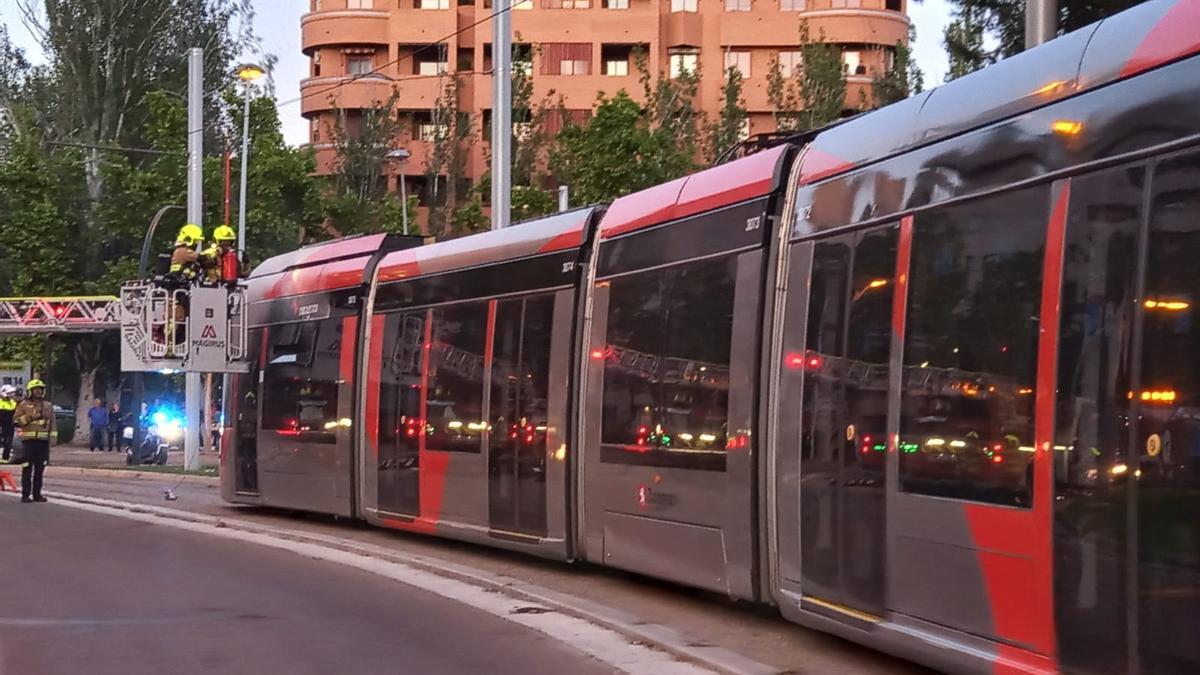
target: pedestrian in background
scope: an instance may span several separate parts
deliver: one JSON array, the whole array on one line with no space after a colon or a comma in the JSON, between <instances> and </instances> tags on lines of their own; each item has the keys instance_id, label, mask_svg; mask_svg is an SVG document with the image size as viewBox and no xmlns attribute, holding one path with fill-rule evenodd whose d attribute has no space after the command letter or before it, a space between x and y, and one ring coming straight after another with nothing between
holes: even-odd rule
<instances>
[{"instance_id":1,"label":"pedestrian in background","mask_svg":"<svg viewBox=\"0 0 1200 675\"><path fill-rule=\"evenodd\" d=\"M14 431L14 414L17 406L16 389L13 385L7 384L0 387L0 459L5 464L10 460Z\"/></svg>"},{"instance_id":2,"label":"pedestrian in background","mask_svg":"<svg viewBox=\"0 0 1200 675\"><path fill-rule=\"evenodd\" d=\"M17 405L14 416L15 425L19 428L22 443L20 461L22 465L22 503L47 502L46 498L42 496L44 470L48 461L55 424L53 405L45 398L46 384L39 379L31 379L26 387L27 397Z\"/></svg>"},{"instance_id":3,"label":"pedestrian in background","mask_svg":"<svg viewBox=\"0 0 1200 675\"><path fill-rule=\"evenodd\" d=\"M109 417L108 412L105 408L102 399L97 398L92 408L88 410L88 415L90 426L90 451L104 451L104 435L107 429L109 421Z\"/></svg>"},{"instance_id":4,"label":"pedestrian in background","mask_svg":"<svg viewBox=\"0 0 1200 675\"><path fill-rule=\"evenodd\" d=\"M121 411L119 403L114 402L111 407L108 414L107 431L107 451L114 452L114 445L116 450L120 452L122 443L124 426L124 416Z\"/></svg>"}]
</instances>

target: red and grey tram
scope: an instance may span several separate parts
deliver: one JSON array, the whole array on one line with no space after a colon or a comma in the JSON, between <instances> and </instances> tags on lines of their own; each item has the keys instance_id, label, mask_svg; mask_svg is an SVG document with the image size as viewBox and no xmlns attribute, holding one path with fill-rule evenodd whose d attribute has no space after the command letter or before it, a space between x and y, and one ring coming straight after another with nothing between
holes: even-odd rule
<instances>
[{"instance_id":1,"label":"red and grey tram","mask_svg":"<svg viewBox=\"0 0 1200 675\"><path fill-rule=\"evenodd\" d=\"M1200 666L1200 397L1200 0L1156 0L905 101L613 202L432 245L378 234L318 244L265 262L250 277L252 372L230 377L221 476L226 500L356 517L383 526L569 560L585 560L777 607L786 618L951 672L1175 673L1200 671Z\"/></svg>"}]
</instances>

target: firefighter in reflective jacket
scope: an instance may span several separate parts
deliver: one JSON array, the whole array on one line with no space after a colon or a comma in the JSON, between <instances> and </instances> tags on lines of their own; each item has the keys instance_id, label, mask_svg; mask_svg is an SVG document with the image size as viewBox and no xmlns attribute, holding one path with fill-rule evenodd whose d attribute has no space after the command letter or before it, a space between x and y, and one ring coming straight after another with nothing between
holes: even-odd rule
<instances>
[{"instance_id":1,"label":"firefighter in reflective jacket","mask_svg":"<svg viewBox=\"0 0 1200 675\"><path fill-rule=\"evenodd\" d=\"M18 403L15 397L16 389L13 385L7 384L0 386L0 463L7 463L10 457L14 432L14 415Z\"/></svg>"},{"instance_id":2,"label":"firefighter in reflective jacket","mask_svg":"<svg viewBox=\"0 0 1200 675\"><path fill-rule=\"evenodd\" d=\"M31 379L27 385L27 397L17 405L14 414L14 420L20 432L23 459L22 476L22 503L47 501L42 495L44 469L49 460L50 446L54 429L54 413L52 404L45 398L45 384L39 379Z\"/></svg>"},{"instance_id":3,"label":"firefighter in reflective jacket","mask_svg":"<svg viewBox=\"0 0 1200 675\"><path fill-rule=\"evenodd\" d=\"M170 273L182 281L191 282L196 279L201 269L201 257L196 248L204 241L203 232L199 226L192 224L187 224L182 227L177 236L171 257L170 268Z\"/></svg>"},{"instance_id":4,"label":"firefighter in reflective jacket","mask_svg":"<svg viewBox=\"0 0 1200 675\"><path fill-rule=\"evenodd\" d=\"M240 275L239 265L235 248L237 236L235 231L229 225L221 225L214 230L213 237L214 243L200 254L200 263L204 269L205 274L204 281L212 286L221 283L235 283Z\"/></svg>"}]
</instances>

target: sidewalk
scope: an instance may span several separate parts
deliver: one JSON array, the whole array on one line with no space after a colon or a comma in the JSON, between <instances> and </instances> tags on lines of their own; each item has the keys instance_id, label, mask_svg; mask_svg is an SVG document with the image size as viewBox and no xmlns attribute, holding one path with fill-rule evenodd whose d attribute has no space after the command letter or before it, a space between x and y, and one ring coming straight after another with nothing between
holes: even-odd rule
<instances>
[{"instance_id":1,"label":"sidewalk","mask_svg":"<svg viewBox=\"0 0 1200 675\"><path fill-rule=\"evenodd\" d=\"M69 467L120 469L128 468L126 464L126 457L124 449L118 452L90 452L86 445L69 444L56 446L51 449L51 465ZM200 457L200 464L202 468L209 467L216 467L219 463L218 454L211 452L201 452ZM167 466L182 468L183 464L183 452L171 452L168 456Z\"/></svg>"}]
</instances>

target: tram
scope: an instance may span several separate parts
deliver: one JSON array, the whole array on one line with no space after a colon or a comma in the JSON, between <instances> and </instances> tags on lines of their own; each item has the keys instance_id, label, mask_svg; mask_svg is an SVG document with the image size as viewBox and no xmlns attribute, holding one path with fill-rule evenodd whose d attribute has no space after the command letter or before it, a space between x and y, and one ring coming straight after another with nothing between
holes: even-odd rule
<instances>
[{"instance_id":1,"label":"tram","mask_svg":"<svg viewBox=\"0 0 1200 675\"><path fill-rule=\"evenodd\" d=\"M315 245L265 262L249 278L249 373L230 375L221 477L225 500L355 517L383 527L463 540L565 561L585 560L777 607L787 619L951 672L1200 672L1200 362L1200 0L1156 0L905 101L615 201L429 246L377 234Z\"/></svg>"}]
</instances>

